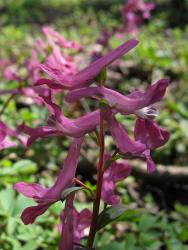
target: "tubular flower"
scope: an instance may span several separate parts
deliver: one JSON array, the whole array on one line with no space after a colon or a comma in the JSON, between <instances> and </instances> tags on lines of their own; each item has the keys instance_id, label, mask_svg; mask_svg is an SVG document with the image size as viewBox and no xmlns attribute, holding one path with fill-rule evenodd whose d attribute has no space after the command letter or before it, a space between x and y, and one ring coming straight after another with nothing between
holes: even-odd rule
<instances>
[{"instance_id":1,"label":"tubular flower","mask_svg":"<svg viewBox=\"0 0 188 250\"><path fill-rule=\"evenodd\" d=\"M162 146L167 143L168 140L170 135L168 131L159 127L155 121L150 121L152 120L138 118L136 121L134 132L135 136L135 140L140 142L146 145L146 150L142 153L143 157L145 157L147 161L147 166L148 172L151 172L155 170L155 165L151 157L150 152L153 149L155 149Z\"/></svg>"},{"instance_id":2,"label":"tubular flower","mask_svg":"<svg viewBox=\"0 0 188 250\"><path fill-rule=\"evenodd\" d=\"M103 87L89 87L83 88L76 90L70 91L65 98L66 101L70 102L74 102L84 97L90 97L98 99L106 100L109 105L115 110L125 115L133 113L138 110L153 104L154 103L160 101L164 95L169 82L167 79L161 79L155 83L150 86L145 92L137 91L134 92L126 96L116 91Z\"/></svg>"},{"instance_id":3,"label":"tubular flower","mask_svg":"<svg viewBox=\"0 0 188 250\"><path fill-rule=\"evenodd\" d=\"M13 142L7 138L8 136L9 134L10 136L9 130L5 124L5 122L4 124L1 120L0 122L0 150L8 148L17 146L18 145L14 142Z\"/></svg>"},{"instance_id":4,"label":"tubular flower","mask_svg":"<svg viewBox=\"0 0 188 250\"><path fill-rule=\"evenodd\" d=\"M126 162L120 162L122 163L117 162L113 162L111 165L104 173L102 188L102 199L105 203L113 205L116 205L120 203L120 198L119 196L114 194L114 193L116 186L116 182L120 181L128 177L131 173L131 166Z\"/></svg>"},{"instance_id":5,"label":"tubular flower","mask_svg":"<svg viewBox=\"0 0 188 250\"><path fill-rule=\"evenodd\" d=\"M44 138L49 137L54 135L61 136L68 136L76 138L82 137L86 134L94 131L98 125L99 124L100 116L100 112L97 110L89 113L81 117L74 120L68 118L64 116L59 106L52 102L52 98L50 97L42 97L50 112L51 112L51 116L48 120L48 126L42 126L35 128L31 128L27 126L23 126L22 132L30 136L29 137L27 144L29 146L36 140L39 138Z\"/></svg>"},{"instance_id":6,"label":"tubular flower","mask_svg":"<svg viewBox=\"0 0 188 250\"><path fill-rule=\"evenodd\" d=\"M138 141L131 140L127 133L120 123L119 123L115 117L115 116L111 111L107 111L107 109L104 115L103 115L105 120L107 121L109 126L110 132L117 146L120 150L121 152L126 153L137 154L143 152L146 148L146 146L142 143Z\"/></svg>"},{"instance_id":7,"label":"tubular flower","mask_svg":"<svg viewBox=\"0 0 188 250\"><path fill-rule=\"evenodd\" d=\"M45 65L50 68L56 70L54 69L60 70L66 74L66 75L75 74L77 73L77 67L72 57L66 55L62 52L61 48L66 49L75 49L78 51L82 48L77 43L69 41L66 41L60 34L49 27L43 27L43 32L47 39L47 43L49 47L49 44L52 51L53 52L49 53L46 47L45 50L47 57L45 61ZM40 68L39 66L38 69Z\"/></svg>"},{"instance_id":8,"label":"tubular flower","mask_svg":"<svg viewBox=\"0 0 188 250\"><path fill-rule=\"evenodd\" d=\"M46 79L45 83L45 79L43 79L39 80L37 84L47 84L50 88L61 89L69 89L69 90L83 87L88 86L94 82L97 76L101 71L103 69L122 56L128 52L138 44L138 41L135 39L131 39L106 55L98 59L92 63L90 65L79 72L77 74L71 75L64 74L61 70L55 69L49 67L44 65L40 65L41 69L45 71L52 79L53 80Z\"/></svg>"},{"instance_id":9,"label":"tubular flower","mask_svg":"<svg viewBox=\"0 0 188 250\"><path fill-rule=\"evenodd\" d=\"M151 16L150 12L155 8L155 4L153 3L145 3L144 0L128 0L128 2L123 6L122 13L123 18L125 22L124 29L122 29L126 32L134 34L138 32L139 28L145 19L149 19Z\"/></svg>"},{"instance_id":10,"label":"tubular flower","mask_svg":"<svg viewBox=\"0 0 188 250\"><path fill-rule=\"evenodd\" d=\"M72 56L63 53L63 49L73 49L77 51L81 48L78 43L65 40L59 33L48 27L44 27L43 32L46 38L46 41L44 41L39 37L34 44L33 49L30 59L26 60L20 65L16 62L7 62L3 63L2 71L5 78L8 82L13 80L18 82L20 86L16 89L6 90L0 90L0 95L8 94L17 95L23 95L29 97L31 101L39 105L41 104L40 100L39 95L46 93L47 94L49 90L47 86L33 86L41 77L41 69L39 66L42 62L40 55L41 53L45 59L44 64L54 70L60 70L64 72L64 74L68 75L77 73L77 67ZM50 81L45 80L45 84L47 82ZM23 76L22 72L25 72ZM27 83L27 86L24 84Z\"/></svg>"},{"instance_id":11,"label":"tubular flower","mask_svg":"<svg viewBox=\"0 0 188 250\"><path fill-rule=\"evenodd\" d=\"M65 208L61 214L61 218L62 224L60 225L58 225L58 227L62 233L62 241L63 243L63 238L65 238L65 233L63 233L64 227L67 225L65 224L64 223L65 219L69 213L70 209L72 210L71 213L72 215L71 220L73 224L73 241L75 245L80 244L81 239L85 236L86 236L85 231L85 229L89 227L91 222L91 218L92 214L90 210L88 209L84 209L80 212L77 211L73 205L74 204L69 205L69 210L67 209L66 211L66 205Z\"/></svg>"},{"instance_id":12,"label":"tubular flower","mask_svg":"<svg viewBox=\"0 0 188 250\"><path fill-rule=\"evenodd\" d=\"M50 27L46 26L42 28L43 32L47 38L50 45L53 45L54 44L54 40L56 40L57 44L61 46L62 48L73 49L79 51L82 49L79 43L72 41L65 40L65 38L57 32Z\"/></svg>"},{"instance_id":13,"label":"tubular flower","mask_svg":"<svg viewBox=\"0 0 188 250\"><path fill-rule=\"evenodd\" d=\"M36 218L37 217L44 213L52 204L60 200L61 198L61 194L63 190L71 186L73 178L75 177L75 174L79 158L81 145L83 141L83 138L77 138L79 139L74 139L74 140L71 146L66 159L65 159L63 167L60 171L58 176L54 184L51 188L45 188L36 183L32 184L21 182L15 183L14 187L17 191L30 198L33 198L38 204L35 206L29 207L24 210L21 217L24 223L26 224L30 224L34 222Z\"/></svg>"},{"instance_id":14,"label":"tubular flower","mask_svg":"<svg viewBox=\"0 0 188 250\"><path fill-rule=\"evenodd\" d=\"M169 83L167 79L162 79L153 84L144 92L140 91L136 91L126 96L123 95L116 91L103 87L89 87L71 91L68 93L65 99L69 102L76 101L83 97L92 97L101 100L106 100L112 109L105 110L104 115L105 120L108 122L111 134L117 146L121 152L132 155L146 158L147 162L147 166L148 172L152 172L155 168L155 165L151 157L150 152L153 149L159 147L163 145L168 141L169 137L169 133L165 130L161 130L153 120L154 120L157 115L157 111L153 106L149 106L161 100L166 92L167 87ZM116 120L115 115L116 112L120 112L121 114L126 115L133 113L137 115L138 117L135 129L135 141L131 140L125 130L120 123ZM142 131L140 128L142 124Z\"/></svg>"},{"instance_id":15,"label":"tubular flower","mask_svg":"<svg viewBox=\"0 0 188 250\"><path fill-rule=\"evenodd\" d=\"M65 208L63 212L62 214L61 212L61 219L62 223L61 234L62 234L61 239L59 250L73 250L74 248L74 229L73 222L74 224L73 216L73 212L74 208L73 204L74 198L74 194L72 194L68 196L65 202Z\"/></svg>"},{"instance_id":16,"label":"tubular flower","mask_svg":"<svg viewBox=\"0 0 188 250\"><path fill-rule=\"evenodd\" d=\"M9 137L14 137L12 138L19 140L25 147L27 139L23 134L22 136L22 125L18 126L16 129L12 129L7 126L4 122L0 121L0 150L8 148L17 146L17 142L10 140Z\"/></svg>"}]
</instances>

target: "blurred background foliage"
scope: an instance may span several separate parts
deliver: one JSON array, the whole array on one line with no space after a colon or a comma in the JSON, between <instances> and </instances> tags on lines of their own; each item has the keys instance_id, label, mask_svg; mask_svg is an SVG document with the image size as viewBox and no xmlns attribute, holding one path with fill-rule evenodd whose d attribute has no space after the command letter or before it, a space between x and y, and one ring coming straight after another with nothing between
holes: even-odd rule
<instances>
[{"instance_id":1,"label":"blurred background foliage","mask_svg":"<svg viewBox=\"0 0 188 250\"><path fill-rule=\"evenodd\" d=\"M144 89L152 82L163 77L169 77L171 84L165 99L160 106L160 113L158 120L161 125L168 128L171 133L171 139L165 147L153 153L155 161L166 166L170 165L176 167L188 167L188 75L187 71L188 65L188 0L179 1L173 0L157 0L155 1L157 7L152 13L152 18L141 27L138 37L140 44L135 50L124 58L119 64L112 67L107 82L124 93L128 93L135 88ZM110 32L115 28L122 26L123 22L120 12L124 0L89 0L0 0L0 59L10 59L22 63L25 58L30 58L33 42L37 36L41 36L41 26L46 25L52 25L65 37L80 42L88 56L101 32L101 28L107 28ZM173 187L156 187L130 176L127 180L118 185L118 191L122 196L123 203L127 205L128 210L115 224L106 227L106 231L98 234L97 243L97 250L113 249L124 250L188 250L188 200L186 196L187 188L185 184L177 188L175 182ZM59 234L54 225L59 223L58 214L61 208L61 204L54 205L48 213L38 219L36 225L24 226L19 218L22 209L30 204L28 200L14 192L11 185L18 181L39 182L49 186L53 181L54 177L62 163L70 142L64 138L55 138L43 141L39 141L29 149L18 148L5 150L0 152L0 250L15 250L20 249L27 250L44 249L55 250L59 239ZM15 98L9 104L1 118L11 126L18 125L24 120L27 124L32 126L43 123L47 116L47 109L28 104L19 98ZM95 177L95 168L83 157L80 164L78 173L88 180L88 185L93 186ZM81 191L77 199L77 205L80 209L86 205L86 197ZM17 82L6 83L0 75L0 89L16 87ZM117 117L132 131L133 121L132 117L127 118ZM115 47L123 41L113 36L110 40L110 46ZM0 101L0 109L6 101L7 97L2 97ZM96 149L86 150L86 158L90 158L91 151ZM125 35L123 42L131 35ZM75 116L79 115L78 111L75 111Z\"/></svg>"}]
</instances>

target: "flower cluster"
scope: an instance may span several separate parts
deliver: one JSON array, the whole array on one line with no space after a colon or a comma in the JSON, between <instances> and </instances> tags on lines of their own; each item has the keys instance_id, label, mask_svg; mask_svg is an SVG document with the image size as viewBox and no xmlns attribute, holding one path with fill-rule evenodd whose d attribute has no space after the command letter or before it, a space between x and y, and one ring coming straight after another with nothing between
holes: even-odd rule
<instances>
[{"instance_id":1,"label":"flower cluster","mask_svg":"<svg viewBox=\"0 0 188 250\"><path fill-rule=\"evenodd\" d=\"M45 27L43 30L51 49L49 54L48 47L40 38L38 41L39 47L43 49L46 53L46 58L44 63L39 62L35 63L36 58L34 55L27 67L34 80L34 86L20 88L14 93L24 94L28 89L34 92L37 97L47 108L50 115L46 126L41 126L34 128L29 127L23 124L14 131L8 129L4 123L0 122L0 147L5 148L15 145L7 139L7 135L17 137L22 143L28 147L38 139L54 136L67 136L72 138L72 142L67 156L55 182L51 187L47 188L35 183L29 183L19 182L14 185L16 190L26 196L35 200L37 205L26 208L23 212L21 218L25 224L33 223L37 217L43 214L54 203L62 200L62 193L75 185L76 171L79 159L81 148L86 134L95 132L100 150L100 157L97 169L100 180L97 180L96 199L94 194L94 206L93 213L85 209L79 213L74 206L74 201L75 195L72 191L65 199L65 207L61 215L62 224L59 228L62 233L61 241L59 250L73 250L75 245L80 244L80 239L86 235L84 229L91 225L88 247L92 248L92 238L95 233L96 229L91 227L97 222L94 221L97 209L99 209L98 198L103 200L107 207L111 205L115 206L120 203L120 199L115 190L117 182L126 178L131 172L131 166L123 159L128 159L134 157L138 157L146 159L148 172L152 172L156 167L151 157L151 150L162 146L169 140L169 133L157 125L155 118L158 112L153 105L162 99L168 86L168 79L162 79L153 84L145 91L135 91L128 95L123 94L104 86L104 82L101 76L106 67L135 47L138 43L136 39L131 39L102 57L96 60L81 71L77 71L77 68L71 58L62 54L58 45L63 48L80 50L80 45L66 40L61 36L50 28ZM75 119L70 119L65 116L61 108L56 102L56 93L63 91L68 91L65 97L66 102L74 102L78 101L82 98L92 98L100 104L99 108L80 117ZM116 153L123 158L122 162L116 162L116 158L109 154L105 155L104 141L105 129L109 129L116 146ZM136 121L134 129L134 140L129 136L125 129L119 122L116 117L117 113L127 116L131 114L135 115ZM48 74L49 78L39 78L38 72L42 70ZM90 86L95 83L99 85Z\"/></svg>"},{"instance_id":2,"label":"flower cluster","mask_svg":"<svg viewBox=\"0 0 188 250\"><path fill-rule=\"evenodd\" d=\"M114 29L110 32L106 27L102 29L100 37L97 39L92 52L92 59L93 61L101 57L104 50L105 49L109 50L111 49L110 42L110 38L114 36L122 40L123 39L125 34L130 34L135 35L139 32L140 28L145 20L149 20L151 17L151 11L156 8L155 3L152 2L146 3L145 0L129 0L124 2L124 4L121 9L121 13L123 20L123 26Z\"/></svg>"},{"instance_id":3,"label":"flower cluster","mask_svg":"<svg viewBox=\"0 0 188 250\"><path fill-rule=\"evenodd\" d=\"M143 0L128 0L128 2L124 5L122 10L122 14L125 24L124 31L129 33L133 33L134 34L138 32L140 26L142 25L143 21L148 19L151 17L151 13L150 12L155 8L155 4L153 3L145 3L145 1Z\"/></svg>"},{"instance_id":4,"label":"flower cluster","mask_svg":"<svg viewBox=\"0 0 188 250\"><path fill-rule=\"evenodd\" d=\"M81 51L81 47L78 43L66 40L56 31L49 27L43 27L42 31L46 39L38 38L34 43L31 57L27 60L23 60L20 62L15 60L11 61L0 61L0 68L2 72L4 78L8 83L15 80L18 84L18 88L5 90L0 90L0 95L10 94L14 95L22 95L30 97L30 102L41 104L39 96L40 94L44 95L44 92L47 96L49 94L49 90L44 86L35 86L35 83L41 78L41 74L43 71L42 63L45 63L46 67L50 67L55 70L61 70L69 75L77 73L77 66L71 53L73 50L77 53ZM67 51L69 52L67 55Z\"/></svg>"}]
</instances>

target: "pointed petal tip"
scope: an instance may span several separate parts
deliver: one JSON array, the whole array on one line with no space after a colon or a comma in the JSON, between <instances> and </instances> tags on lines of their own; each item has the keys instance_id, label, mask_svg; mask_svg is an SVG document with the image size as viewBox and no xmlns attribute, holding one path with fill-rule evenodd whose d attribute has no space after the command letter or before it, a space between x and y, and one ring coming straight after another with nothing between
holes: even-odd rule
<instances>
[{"instance_id":1,"label":"pointed petal tip","mask_svg":"<svg viewBox=\"0 0 188 250\"><path fill-rule=\"evenodd\" d=\"M163 84L168 86L170 83L170 82L169 78L164 78L160 80Z\"/></svg>"},{"instance_id":2,"label":"pointed petal tip","mask_svg":"<svg viewBox=\"0 0 188 250\"><path fill-rule=\"evenodd\" d=\"M137 38L133 38L131 39L132 41L135 45L136 46L139 42L139 40Z\"/></svg>"}]
</instances>

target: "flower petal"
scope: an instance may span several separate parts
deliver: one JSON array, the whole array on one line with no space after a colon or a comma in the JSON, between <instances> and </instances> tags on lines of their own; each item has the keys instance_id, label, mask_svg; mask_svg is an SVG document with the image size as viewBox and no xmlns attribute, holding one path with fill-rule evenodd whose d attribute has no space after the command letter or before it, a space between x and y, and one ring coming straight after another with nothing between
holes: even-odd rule
<instances>
[{"instance_id":1,"label":"flower petal","mask_svg":"<svg viewBox=\"0 0 188 250\"><path fill-rule=\"evenodd\" d=\"M109 125L110 131L113 138L116 143L118 148L124 153L131 153L135 154L141 152L145 149L145 145L139 142L131 140L128 135L124 128L118 122L114 116L115 115L106 115L106 119Z\"/></svg>"},{"instance_id":2,"label":"flower petal","mask_svg":"<svg viewBox=\"0 0 188 250\"><path fill-rule=\"evenodd\" d=\"M39 216L46 212L46 211L52 203L50 202L48 203L43 203L42 205L42 203L35 206L29 207L24 210L21 216L21 218L25 225L32 224L38 216Z\"/></svg>"},{"instance_id":3,"label":"flower petal","mask_svg":"<svg viewBox=\"0 0 188 250\"><path fill-rule=\"evenodd\" d=\"M18 192L23 194L24 196L35 199L39 199L39 198L43 197L48 190L47 188L44 188L40 185L36 183L29 183L19 182L14 185L14 189Z\"/></svg>"},{"instance_id":4,"label":"flower petal","mask_svg":"<svg viewBox=\"0 0 188 250\"><path fill-rule=\"evenodd\" d=\"M70 75L64 74L59 70L55 70L50 68L43 65L40 65L41 69L43 70L51 76L57 83L62 85L61 89L73 89L80 88L86 86L88 86L94 82L96 77L101 71L103 69L119 58L125 54L130 50L135 47L138 43L137 39L132 39L127 42L126 42L114 50L110 52L106 55L98 59L92 63L87 67L76 74L74 75ZM53 88L53 83L51 87Z\"/></svg>"},{"instance_id":5,"label":"flower petal","mask_svg":"<svg viewBox=\"0 0 188 250\"><path fill-rule=\"evenodd\" d=\"M156 122L144 119L138 118L136 121L134 133L135 135L135 139L146 145L148 149L154 149L163 146L169 140L169 136L170 136L169 132L159 127Z\"/></svg>"},{"instance_id":6,"label":"flower petal","mask_svg":"<svg viewBox=\"0 0 188 250\"><path fill-rule=\"evenodd\" d=\"M136 91L136 92L129 95L125 96L118 92L104 87L91 87L83 88L69 92L66 97L65 100L69 102L78 101L80 98L85 97L92 97L98 99L103 99L107 101L109 105L118 111L123 114L128 114L133 113L137 110L143 108L161 100L165 93L169 82L167 79L161 79L154 84L149 87L145 92L140 92Z\"/></svg>"},{"instance_id":7,"label":"flower petal","mask_svg":"<svg viewBox=\"0 0 188 250\"><path fill-rule=\"evenodd\" d=\"M62 229L62 234L61 239L60 246L59 250L73 250L74 243L73 232L73 212L74 206L73 208L74 193L73 195L69 195L67 199L66 200L65 204L65 208L62 214L61 213Z\"/></svg>"},{"instance_id":8,"label":"flower petal","mask_svg":"<svg viewBox=\"0 0 188 250\"><path fill-rule=\"evenodd\" d=\"M67 156L64 162L63 167L60 171L57 178L55 183L44 196L43 199L54 199L58 200L61 198L61 194L63 190L67 188L71 185L72 181L75 176L77 166L80 154L80 151L83 140L83 138L76 138L72 143Z\"/></svg>"}]
</instances>

